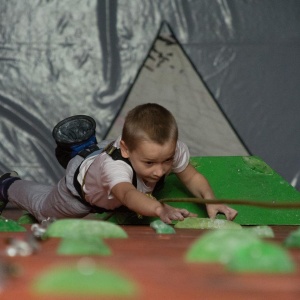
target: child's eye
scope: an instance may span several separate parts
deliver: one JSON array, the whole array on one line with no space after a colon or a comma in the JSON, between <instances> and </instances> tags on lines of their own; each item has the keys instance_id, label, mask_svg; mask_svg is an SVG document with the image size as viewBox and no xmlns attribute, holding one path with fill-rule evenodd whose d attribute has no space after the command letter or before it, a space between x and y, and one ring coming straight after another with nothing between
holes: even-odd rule
<instances>
[{"instance_id":1,"label":"child's eye","mask_svg":"<svg viewBox=\"0 0 300 300\"><path fill-rule=\"evenodd\" d=\"M165 161L166 162L168 163L173 161L173 158L170 158Z\"/></svg>"}]
</instances>

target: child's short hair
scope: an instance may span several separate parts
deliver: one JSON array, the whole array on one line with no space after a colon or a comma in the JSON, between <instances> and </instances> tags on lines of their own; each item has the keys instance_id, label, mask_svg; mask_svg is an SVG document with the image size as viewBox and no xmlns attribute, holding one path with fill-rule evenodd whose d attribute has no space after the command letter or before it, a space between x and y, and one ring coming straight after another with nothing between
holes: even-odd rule
<instances>
[{"instance_id":1,"label":"child's short hair","mask_svg":"<svg viewBox=\"0 0 300 300\"><path fill-rule=\"evenodd\" d=\"M139 142L143 140L150 140L161 145L171 140L177 141L178 137L178 129L176 121L174 117L171 112L162 106L158 104L154 103L148 103L146 104L138 105L127 114L123 128L122 135L122 139L126 144L129 150L133 150L137 147Z\"/></svg>"}]
</instances>

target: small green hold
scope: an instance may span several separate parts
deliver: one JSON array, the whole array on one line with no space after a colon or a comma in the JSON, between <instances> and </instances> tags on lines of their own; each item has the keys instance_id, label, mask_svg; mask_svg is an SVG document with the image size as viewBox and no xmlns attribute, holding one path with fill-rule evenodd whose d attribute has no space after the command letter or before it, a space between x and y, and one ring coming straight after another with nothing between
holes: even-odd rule
<instances>
[{"instance_id":1,"label":"small green hold","mask_svg":"<svg viewBox=\"0 0 300 300\"><path fill-rule=\"evenodd\" d=\"M249 168L257 173L260 173L266 175L272 175L274 172L265 162L261 160L256 157L252 156L247 156L243 157L243 159L244 162Z\"/></svg>"},{"instance_id":2,"label":"small green hold","mask_svg":"<svg viewBox=\"0 0 300 300\"><path fill-rule=\"evenodd\" d=\"M234 251L242 246L260 242L258 237L249 232L242 230L225 230L219 229L215 230L209 231L205 233L200 237L190 246L185 255L186 261L191 262L218 262L223 264L228 262L233 252Z\"/></svg>"},{"instance_id":3,"label":"small green hold","mask_svg":"<svg viewBox=\"0 0 300 300\"><path fill-rule=\"evenodd\" d=\"M21 225L22 224L34 224L39 223L37 219L31 214L27 212L26 212L18 219L17 223Z\"/></svg>"},{"instance_id":4,"label":"small green hold","mask_svg":"<svg viewBox=\"0 0 300 300\"><path fill-rule=\"evenodd\" d=\"M60 255L94 255L107 256L111 255L111 251L109 247L104 243L102 239L95 237L88 237L84 238L79 238L81 239L73 238L63 238L60 243L59 248L58 246L57 253Z\"/></svg>"},{"instance_id":5,"label":"small green hold","mask_svg":"<svg viewBox=\"0 0 300 300\"><path fill-rule=\"evenodd\" d=\"M27 230L22 226L20 225L15 221L9 219L3 218L5 217L0 216L0 232L24 232Z\"/></svg>"},{"instance_id":6,"label":"small green hold","mask_svg":"<svg viewBox=\"0 0 300 300\"><path fill-rule=\"evenodd\" d=\"M287 247L289 247L300 248L300 226L298 229L291 232L284 241L284 245Z\"/></svg>"},{"instance_id":7,"label":"small green hold","mask_svg":"<svg viewBox=\"0 0 300 300\"><path fill-rule=\"evenodd\" d=\"M104 221L81 219L61 219L55 221L49 225L43 237L45 239L49 237L74 238L83 238L88 236L92 236L100 238L128 238L127 233L118 225L108 222Z\"/></svg>"},{"instance_id":8,"label":"small green hold","mask_svg":"<svg viewBox=\"0 0 300 300\"><path fill-rule=\"evenodd\" d=\"M260 241L260 243L255 243L241 247L237 249L233 252L231 257L226 267L228 270L237 272L260 273L290 273L294 272L296 268L295 264L287 251L283 248L278 245Z\"/></svg>"},{"instance_id":9,"label":"small green hold","mask_svg":"<svg viewBox=\"0 0 300 300\"><path fill-rule=\"evenodd\" d=\"M155 220L150 223L150 227L154 229L158 234L175 234L176 232L174 228L172 226L165 223L161 220Z\"/></svg>"},{"instance_id":10,"label":"small green hold","mask_svg":"<svg viewBox=\"0 0 300 300\"><path fill-rule=\"evenodd\" d=\"M176 228L180 228L199 229L242 229L242 226L232 221L220 219L201 218L193 217L187 217L189 218L185 218L183 221L179 221L173 226Z\"/></svg>"}]
</instances>

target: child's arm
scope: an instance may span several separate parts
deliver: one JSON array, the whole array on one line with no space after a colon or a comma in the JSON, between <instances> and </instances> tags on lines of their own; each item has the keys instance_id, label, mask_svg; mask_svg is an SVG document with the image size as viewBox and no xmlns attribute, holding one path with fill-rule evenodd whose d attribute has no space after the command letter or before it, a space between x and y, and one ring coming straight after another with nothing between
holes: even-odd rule
<instances>
[{"instance_id":1,"label":"child's arm","mask_svg":"<svg viewBox=\"0 0 300 300\"><path fill-rule=\"evenodd\" d=\"M178 177L189 190L195 197L201 197L205 199L215 199L213 191L205 177L201 174L190 164L189 164L185 170L181 172L176 174ZM224 213L228 220L232 220L237 216L237 211L225 205L221 204L206 204L207 211L209 218L215 218L218 212Z\"/></svg>"},{"instance_id":2,"label":"child's arm","mask_svg":"<svg viewBox=\"0 0 300 300\"><path fill-rule=\"evenodd\" d=\"M183 220L185 217L196 216L185 209L175 208L165 204L158 202L155 198L151 198L140 192L130 183L125 182L123 183L119 183L112 188L112 192L115 197L124 205L130 209L143 216L158 217L164 222L170 224L174 220Z\"/></svg>"}]
</instances>

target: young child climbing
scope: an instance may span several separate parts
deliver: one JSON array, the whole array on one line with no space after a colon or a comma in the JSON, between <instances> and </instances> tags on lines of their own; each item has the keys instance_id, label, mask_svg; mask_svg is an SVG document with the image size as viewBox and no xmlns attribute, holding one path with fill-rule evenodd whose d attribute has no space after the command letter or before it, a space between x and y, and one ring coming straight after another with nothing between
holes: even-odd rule
<instances>
[{"instance_id":1,"label":"young child climbing","mask_svg":"<svg viewBox=\"0 0 300 300\"><path fill-rule=\"evenodd\" d=\"M68 162L65 175L57 184L53 186L20 179L16 172L6 173L0 177L0 211L2 212L8 201L20 208L29 212L40 222L49 217L58 218L81 218L94 211L115 210L121 207L126 207L140 215L145 216L158 217L166 223L196 215L185 209L177 208L159 202L152 195L153 191L157 188L168 174L173 172L195 197L202 197L206 199L214 199L214 194L206 178L195 169L189 162L190 155L187 146L178 139L178 131L177 124L172 114L165 108L157 104L148 103L135 107L126 116L121 136L111 143L103 141L98 146L104 150L93 153L85 158L77 155ZM217 213L223 213L228 220L233 220L237 214L237 211L223 204L206 204L207 211L209 218L214 218Z\"/></svg>"}]
</instances>

